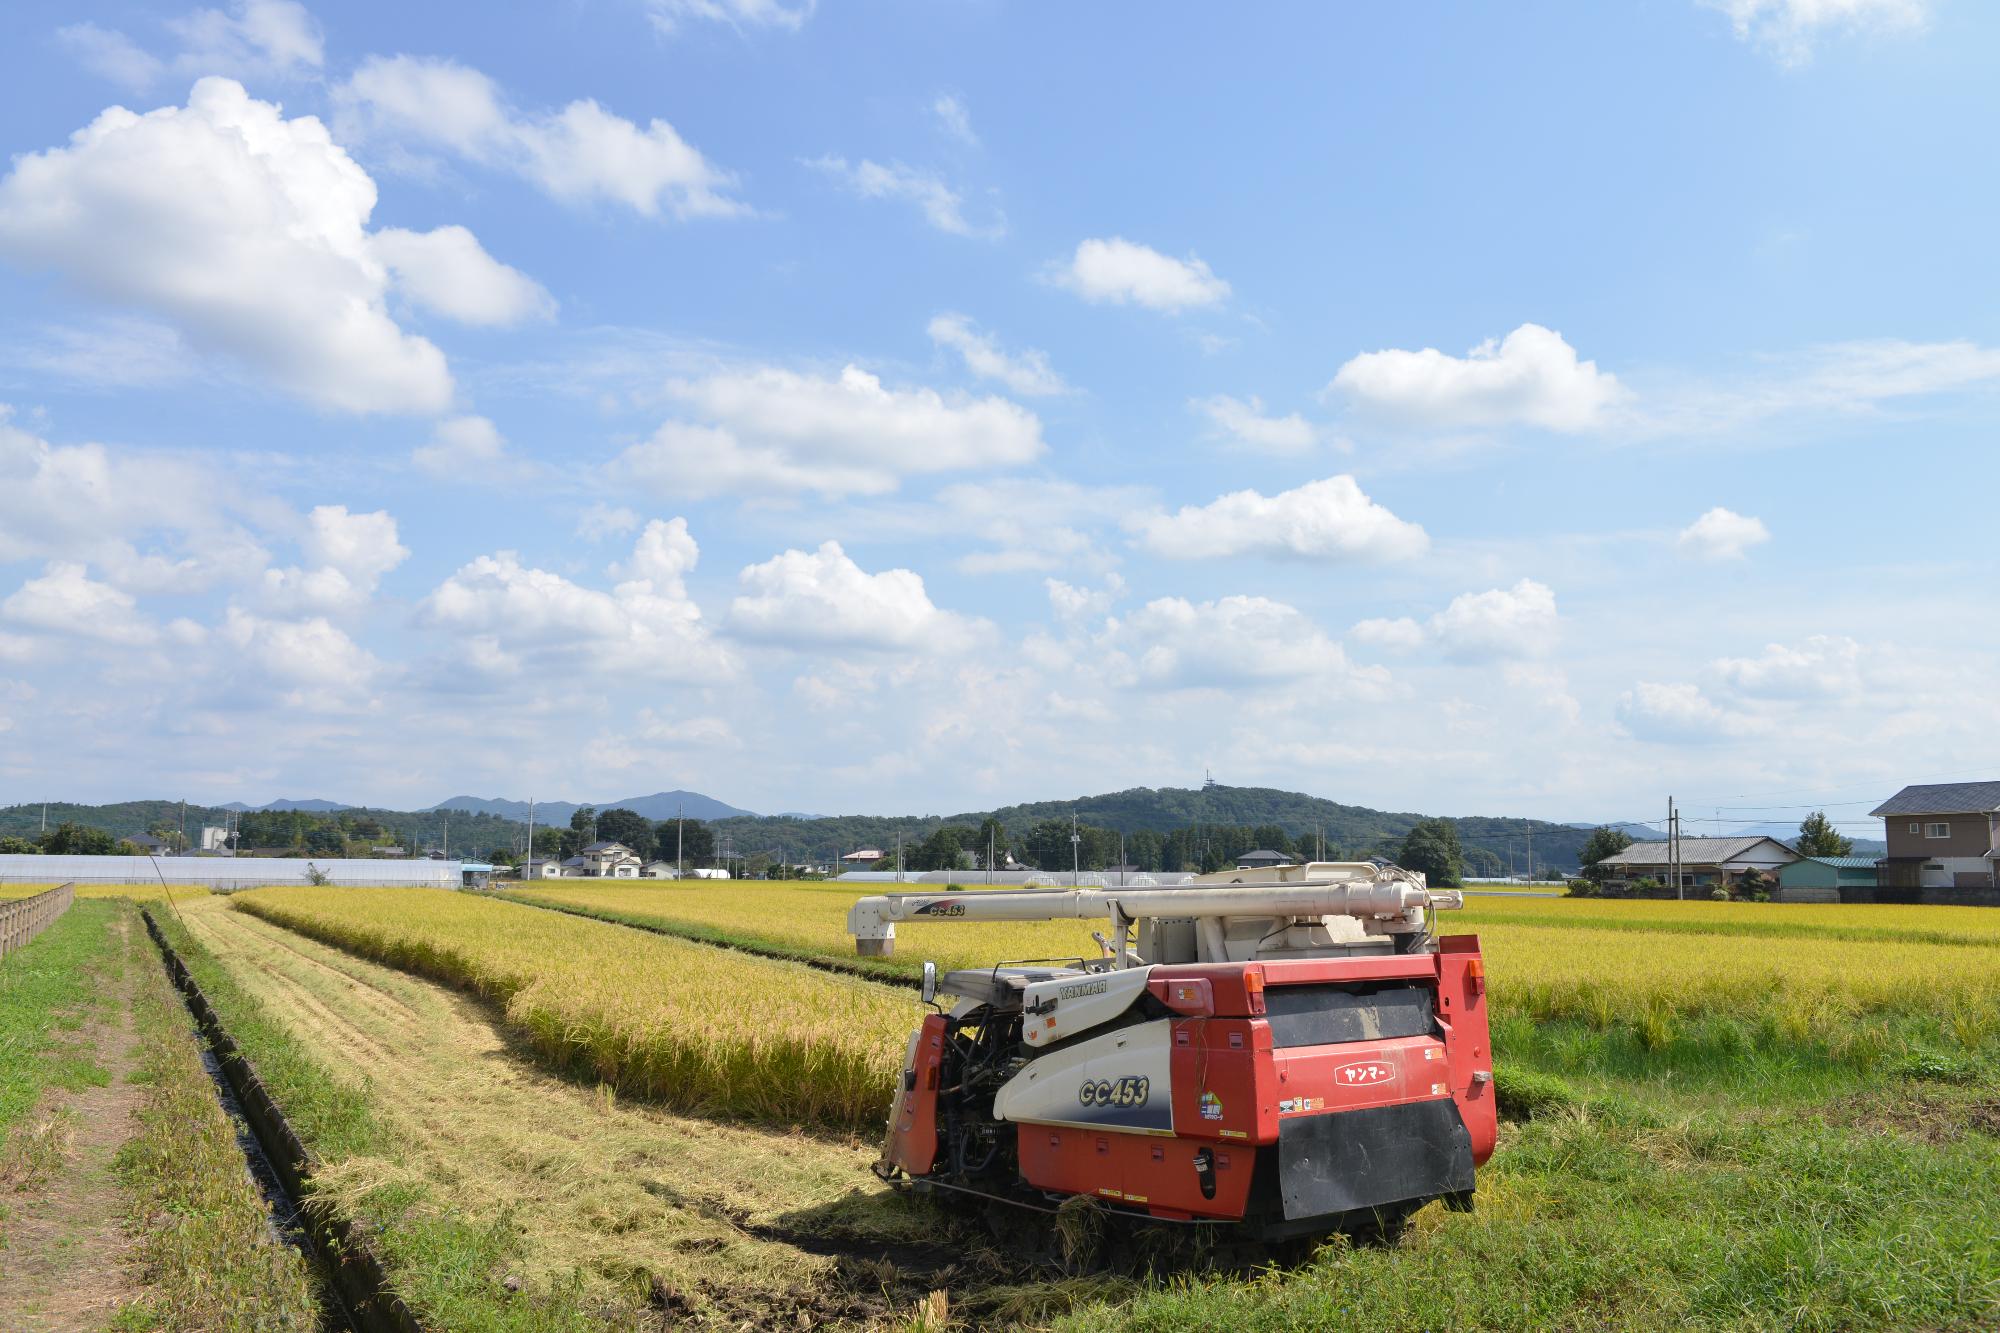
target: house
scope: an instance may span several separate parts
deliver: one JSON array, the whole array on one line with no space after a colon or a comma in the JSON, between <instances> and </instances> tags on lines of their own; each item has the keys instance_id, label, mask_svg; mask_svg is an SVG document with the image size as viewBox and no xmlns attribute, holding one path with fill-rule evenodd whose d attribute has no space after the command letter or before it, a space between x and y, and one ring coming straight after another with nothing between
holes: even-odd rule
<instances>
[{"instance_id":1,"label":"house","mask_svg":"<svg viewBox=\"0 0 2000 1333\"><path fill-rule=\"evenodd\" d=\"M1791 848L1768 835L1725 838L1680 838L1681 891L1698 890L1704 893L1740 878L1748 869L1773 874L1799 858ZM1606 889L1614 892L1627 890L1634 881L1647 878L1657 880L1672 890L1671 878L1672 845L1667 840L1638 842L1595 862L1606 871L1603 879Z\"/></svg>"},{"instance_id":2,"label":"house","mask_svg":"<svg viewBox=\"0 0 2000 1333\"><path fill-rule=\"evenodd\" d=\"M578 855L563 859L559 864L560 873L564 877L582 877L590 874L589 863L583 856Z\"/></svg>"},{"instance_id":3,"label":"house","mask_svg":"<svg viewBox=\"0 0 2000 1333\"><path fill-rule=\"evenodd\" d=\"M1236 858L1236 869L1263 869L1292 864L1290 857L1269 849L1258 849L1244 853Z\"/></svg>"},{"instance_id":4,"label":"house","mask_svg":"<svg viewBox=\"0 0 2000 1333\"><path fill-rule=\"evenodd\" d=\"M1995 890L1995 860L2000 857L2000 780L1907 786L1869 813L1884 820L1887 852L1879 863L1880 889L1907 894L1926 889Z\"/></svg>"},{"instance_id":5,"label":"house","mask_svg":"<svg viewBox=\"0 0 2000 1333\"><path fill-rule=\"evenodd\" d=\"M876 848L864 848L841 856L840 860L847 869L860 870L869 870L874 868L876 863L884 859L886 853Z\"/></svg>"},{"instance_id":6,"label":"house","mask_svg":"<svg viewBox=\"0 0 2000 1333\"><path fill-rule=\"evenodd\" d=\"M673 879L680 877L680 868L674 861L656 860L645 864L640 869L640 877Z\"/></svg>"},{"instance_id":7,"label":"house","mask_svg":"<svg viewBox=\"0 0 2000 1333\"><path fill-rule=\"evenodd\" d=\"M558 878L563 877L563 870L561 864L553 858L532 857L521 864L522 877L529 879Z\"/></svg>"},{"instance_id":8,"label":"house","mask_svg":"<svg viewBox=\"0 0 2000 1333\"><path fill-rule=\"evenodd\" d=\"M583 847L580 858L584 867L581 873L594 877L617 878L638 878L643 859L623 843L612 841L598 841Z\"/></svg>"},{"instance_id":9,"label":"house","mask_svg":"<svg viewBox=\"0 0 2000 1333\"><path fill-rule=\"evenodd\" d=\"M1870 857L1808 856L1782 867L1778 873L1780 889L1774 896L1778 901L1831 903L1845 901L1873 902L1878 880L1876 860Z\"/></svg>"}]
</instances>

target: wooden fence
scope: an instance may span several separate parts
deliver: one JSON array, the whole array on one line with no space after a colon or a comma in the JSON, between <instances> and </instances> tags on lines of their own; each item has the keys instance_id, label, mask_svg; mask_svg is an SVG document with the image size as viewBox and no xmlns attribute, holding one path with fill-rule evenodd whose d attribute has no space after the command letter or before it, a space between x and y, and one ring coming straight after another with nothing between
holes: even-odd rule
<instances>
[{"instance_id":1,"label":"wooden fence","mask_svg":"<svg viewBox=\"0 0 2000 1333\"><path fill-rule=\"evenodd\" d=\"M62 915L74 901L74 883L67 883L29 898L0 904L0 957L24 946Z\"/></svg>"}]
</instances>

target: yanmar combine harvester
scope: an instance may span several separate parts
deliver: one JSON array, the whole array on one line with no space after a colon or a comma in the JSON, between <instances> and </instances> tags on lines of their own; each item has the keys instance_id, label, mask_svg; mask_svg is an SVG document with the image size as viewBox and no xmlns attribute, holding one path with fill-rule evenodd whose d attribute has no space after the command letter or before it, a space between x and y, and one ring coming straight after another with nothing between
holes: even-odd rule
<instances>
[{"instance_id":1,"label":"yanmar combine harvester","mask_svg":"<svg viewBox=\"0 0 2000 1333\"><path fill-rule=\"evenodd\" d=\"M1317 863L1207 875L1183 886L888 894L859 899L847 922L862 955L891 954L897 921L1011 921L1104 917L1100 959L925 973L924 1000L938 1008L911 1037L878 1173L897 1183L1043 1208L1082 1194L1129 1215L1165 1222L1229 1224L1252 1240L1273 1241L1343 1230L1389 1230L1426 1201L1469 1207L1477 1168L1492 1154L1497 1129L1483 966L1476 935L1435 936L1430 912L1463 905L1459 893L1429 891L1420 875L1375 863Z\"/></svg>"}]
</instances>

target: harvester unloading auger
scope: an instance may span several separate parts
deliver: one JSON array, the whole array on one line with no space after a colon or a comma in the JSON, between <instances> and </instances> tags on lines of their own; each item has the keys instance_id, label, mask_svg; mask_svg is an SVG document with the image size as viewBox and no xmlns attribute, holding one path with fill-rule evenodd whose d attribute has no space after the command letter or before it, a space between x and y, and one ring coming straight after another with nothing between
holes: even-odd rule
<instances>
[{"instance_id":1,"label":"harvester unloading auger","mask_svg":"<svg viewBox=\"0 0 2000 1333\"><path fill-rule=\"evenodd\" d=\"M1429 913L1463 905L1459 893L1428 890L1421 876L1389 865L1322 862L1211 874L1177 887L879 894L855 902L847 924L864 956L893 952L896 922L1107 919L1102 958L951 971L940 979L926 962L923 1000L954 997L912 1033L877 1172L893 1182L1045 1208L1079 1194L1126 1213L1163 1222L1234 1224L1258 1240L1392 1226L1429 1200L1466 1208L1497 1133L1483 966L1476 935L1436 936Z\"/></svg>"}]
</instances>

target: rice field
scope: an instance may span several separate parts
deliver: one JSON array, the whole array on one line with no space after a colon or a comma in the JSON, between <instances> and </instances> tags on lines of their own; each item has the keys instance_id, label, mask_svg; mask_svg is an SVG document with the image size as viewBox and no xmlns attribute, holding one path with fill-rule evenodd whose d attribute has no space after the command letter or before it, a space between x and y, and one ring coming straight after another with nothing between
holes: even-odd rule
<instances>
[{"instance_id":1,"label":"rice field","mask_svg":"<svg viewBox=\"0 0 2000 1333\"><path fill-rule=\"evenodd\" d=\"M547 1061L625 1092L677 1108L763 1121L852 1129L878 1124L915 1010L908 993L792 965L488 898L431 889L270 888L234 895L230 905L336 947L475 992L494 1003Z\"/></svg>"},{"instance_id":2,"label":"rice field","mask_svg":"<svg viewBox=\"0 0 2000 1333\"><path fill-rule=\"evenodd\" d=\"M124 899L140 903L165 902L169 893L158 881L137 883L78 883L74 894L81 899ZM43 883L0 883L0 900L25 898L59 886L54 881ZM175 900L209 896L209 891L201 886L173 885L170 894Z\"/></svg>"},{"instance_id":3,"label":"rice field","mask_svg":"<svg viewBox=\"0 0 2000 1333\"><path fill-rule=\"evenodd\" d=\"M1657 1046L1674 1036L1677 1025L1720 1017L1748 1025L1748 1035L1773 1043L1808 1041L1852 1045L1854 1025L1915 1021L1962 1047L1977 1048L2000 1034L2000 914L1984 908L1636 902L1563 899L1475 899L1472 908L1440 915L1440 930L1478 932L1488 963L1496 1016L1578 1021L1598 1029L1629 1024ZM847 966L862 965L845 930L845 911L858 894L848 886L743 883L728 886L546 885L511 896ZM988 966L1003 959L1095 955L1089 936L1102 922L1064 921L1039 923L898 923L896 957L878 962L884 971L914 977L927 957L943 968Z\"/></svg>"}]
</instances>

